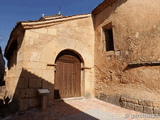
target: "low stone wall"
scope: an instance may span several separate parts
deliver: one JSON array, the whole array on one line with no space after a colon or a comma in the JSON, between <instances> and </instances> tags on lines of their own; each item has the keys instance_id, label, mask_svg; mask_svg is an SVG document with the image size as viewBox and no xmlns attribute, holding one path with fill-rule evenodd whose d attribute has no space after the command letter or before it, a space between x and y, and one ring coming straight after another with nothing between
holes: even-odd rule
<instances>
[{"instance_id":1,"label":"low stone wall","mask_svg":"<svg viewBox=\"0 0 160 120\"><path fill-rule=\"evenodd\" d=\"M129 98L123 96L119 98L121 99L120 100L119 103L120 101L120 106L127 109L133 110L144 113L151 114L156 114L160 115L160 101L151 102L153 101L151 101L141 100Z\"/></svg>"},{"instance_id":2,"label":"low stone wall","mask_svg":"<svg viewBox=\"0 0 160 120\"><path fill-rule=\"evenodd\" d=\"M120 106L124 108L132 110L143 113L150 114L160 115L160 101L155 101L143 100L135 99L124 96L116 95L106 95L101 93L101 95L100 93L97 97L96 95L96 98L106 102Z\"/></svg>"}]
</instances>

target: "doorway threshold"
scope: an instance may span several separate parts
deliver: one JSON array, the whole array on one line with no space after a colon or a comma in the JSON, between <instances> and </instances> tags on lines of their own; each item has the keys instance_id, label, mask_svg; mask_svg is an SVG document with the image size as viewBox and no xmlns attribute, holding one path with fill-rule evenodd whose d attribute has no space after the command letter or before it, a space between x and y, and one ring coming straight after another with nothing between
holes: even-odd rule
<instances>
[{"instance_id":1,"label":"doorway threshold","mask_svg":"<svg viewBox=\"0 0 160 120\"><path fill-rule=\"evenodd\" d=\"M82 97L69 97L71 98L66 98L56 99L53 101L64 101L77 100L81 100L86 98Z\"/></svg>"}]
</instances>

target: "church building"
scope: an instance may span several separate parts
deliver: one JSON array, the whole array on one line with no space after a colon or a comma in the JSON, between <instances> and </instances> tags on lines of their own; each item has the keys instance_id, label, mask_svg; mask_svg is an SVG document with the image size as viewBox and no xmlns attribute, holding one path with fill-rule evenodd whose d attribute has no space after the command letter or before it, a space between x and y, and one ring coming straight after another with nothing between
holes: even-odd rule
<instances>
[{"instance_id":1,"label":"church building","mask_svg":"<svg viewBox=\"0 0 160 120\"><path fill-rule=\"evenodd\" d=\"M48 95L48 103L52 103L55 99L72 98L81 97L87 99L96 98L128 109L151 114L156 114L160 113L160 54L160 17L159 0L109 0L105 0L89 14L66 16L61 15L45 16L43 15L39 20L33 21L22 21L17 23L11 34L5 50L5 56L8 61L8 70L6 78L6 88L13 94L14 99L18 101L20 110L25 110L31 107L39 106L40 100L37 90L40 89L47 89L52 93Z\"/></svg>"}]
</instances>

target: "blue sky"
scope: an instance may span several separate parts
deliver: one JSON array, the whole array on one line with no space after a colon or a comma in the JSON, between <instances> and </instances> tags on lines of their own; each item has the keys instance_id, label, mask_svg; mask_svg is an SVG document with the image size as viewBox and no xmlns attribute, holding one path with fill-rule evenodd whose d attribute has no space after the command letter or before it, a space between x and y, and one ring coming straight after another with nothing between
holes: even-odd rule
<instances>
[{"instance_id":1,"label":"blue sky","mask_svg":"<svg viewBox=\"0 0 160 120\"><path fill-rule=\"evenodd\" d=\"M42 14L46 15L45 16L49 15L53 15L58 14L59 7L61 7L61 11L62 15L67 16L81 14L91 13L92 10L104 0L1 0L0 5L0 45L2 48L4 50L8 40L11 32L15 26L18 21L37 20L41 17Z\"/></svg>"}]
</instances>

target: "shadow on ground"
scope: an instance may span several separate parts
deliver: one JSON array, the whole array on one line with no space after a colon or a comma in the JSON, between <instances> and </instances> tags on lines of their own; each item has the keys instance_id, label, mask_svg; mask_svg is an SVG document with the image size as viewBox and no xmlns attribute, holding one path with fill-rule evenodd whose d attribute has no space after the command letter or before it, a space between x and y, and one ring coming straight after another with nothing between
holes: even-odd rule
<instances>
[{"instance_id":1,"label":"shadow on ground","mask_svg":"<svg viewBox=\"0 0 160 120\"><path fill-rule=\"evenodd\" d=\"M1 119L6 117L10 116L9 119L12 120L41 120L42 118L45 120L57 120L60 118L64 118L67 116L74 114L79 113L83 114L87 120L99 120L81 111L66 103L62 100L54 100L54 84L52 84L44 79L34 74L27 70L23 69L22 69L16 88L13 98L10 95L6 100L5 104L3 104L3 100L0 101L1 102L0 111L0 115ZM48 104L49 104L46 109L47 110L42 110L41 107L41 98L39 94L38 93L38 89L48 89L52 92L50 93L52 94L48 95ZM13 99L12 102L8 103L10 99Z\"/></svg>"},{"instance_id":2,"label":"shadow on ground","mask_svg":"<svg viewBox=\"0 0 160 120\"><path fill-rule=\"evenodd\" d=\"M47 109L46 110L42 110L39 108L34 109L26 111L24 115L15 116L14 118L11 118L11 120L42 120L40 119L49 120L71 120L70 118L74 119L73 120L98 120L98 119L91 116L73 107L69 105L63 101L54 101L56 102L52 105L47 106ZM77 114L79 114L79 112L81 116L78 116L78 119L77 118ZM73 116L74 115L76 116Z\"/></svg>"}]
</instances>

